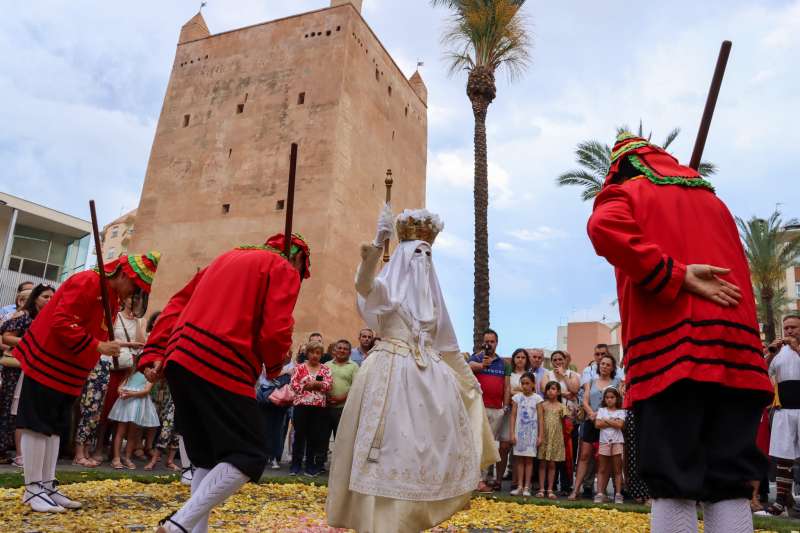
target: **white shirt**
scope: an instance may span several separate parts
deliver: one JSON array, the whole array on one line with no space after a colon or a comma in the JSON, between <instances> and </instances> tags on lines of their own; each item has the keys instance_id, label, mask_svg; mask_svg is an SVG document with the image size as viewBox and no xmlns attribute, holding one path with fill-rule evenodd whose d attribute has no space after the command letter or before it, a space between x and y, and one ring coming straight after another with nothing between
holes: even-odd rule
<instances>
[{"instance_id":1,"label":"white shirt","mask_svg":"<svg viewBox=\"0 0 800 533\"><path fill-rule=\"evenodd\" d=\"M600 435L599 440L600 444L606 444L623 443L624 439L622 431L615 428L607 427L600 430ZM601 407L597 412L596 420L625 420L626 416L626 411L623 409L616 409L613 411L609 411L606 407Z\"/></svg>"},{"instance_id":2,"label":"white shirt","mask_svg":"<svg viewBox=\"0 0 800 533\"><path fill-rule=\"evenodd\" d=\"M593 379L597 379L599 375L598 372L598 366L596 362L592 362L582 371L580 383L581 387L585 384L590 382ZM623 367L617 366L615 376L619 378L621 382L624 382L625 375Z\"/></svg>"},{"instance_id":3,"label":"white shirt","mask_svg":"<svg viewBox=\"0 0 800 533\"><path fill-rule=\"evenodd\" d=\"M800 380L800 355L792 350L790 346L784 345L772 361L768 370L769 375L774 378L777 383L790 380Z\"/></svg>"}]
</instances>

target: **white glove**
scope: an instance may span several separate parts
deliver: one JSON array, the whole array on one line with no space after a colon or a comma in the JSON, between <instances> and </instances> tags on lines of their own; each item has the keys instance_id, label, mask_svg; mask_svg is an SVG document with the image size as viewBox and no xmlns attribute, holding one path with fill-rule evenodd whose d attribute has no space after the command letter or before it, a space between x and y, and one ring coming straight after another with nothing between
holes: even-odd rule
<instances>
[{"instance_id":1,"label":"white glove","mask_svg":"<svg viewBox=\"0 0 800 533\"><path fill-rule=\"evenodd\" d=\"M378 219L376 236L373 245L376 247L382 247L385 241L393 236L394 232L393 216L389 204L384 204Z\"/></svg>"}]
</instances>

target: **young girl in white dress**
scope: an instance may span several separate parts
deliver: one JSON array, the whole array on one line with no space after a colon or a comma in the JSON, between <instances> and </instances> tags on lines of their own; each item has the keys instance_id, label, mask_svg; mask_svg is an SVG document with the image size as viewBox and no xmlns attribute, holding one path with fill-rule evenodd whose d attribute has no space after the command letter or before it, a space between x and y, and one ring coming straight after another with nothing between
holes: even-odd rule
<instances>
[{"instance_id":1,"label":"young girl in white dress","mask_svg":"<svg viewBox=\"0 0 800 533\"><path fill-rule=\"evenodd\" d=\"M137 439L141 439L142 433L142 428L158 427L160 423L155 407L149 394L153 384L147 381L143 374L135 370L135 363L128 376L119 387L119 395L110 412L108 418L117 422L117 426L114 441L112 466L116 469L128 468L132 470L136 468L135 464L131 461L131 456L134 450ZM124 456L121 460L121 448L123 439L127 439Z\"/></svg>"},{"instance_id":2,"label":"young girl in white dress","mask_svg":"<svg viewBox=\"0 0 800 533\"><path fill-rule=\"evenodd\" d=\"M511 428L511 441L514 445L515 467L519 484L510 494L515 495L531 496L530 489L533 470L533 460L537 454L537 448L541 441L541 432L539 427L537 406L544 400L534 392L535 384L535 378L529 373L525 373L520 380L522 391L512 396Z\"/></svg>"}]
</instances>

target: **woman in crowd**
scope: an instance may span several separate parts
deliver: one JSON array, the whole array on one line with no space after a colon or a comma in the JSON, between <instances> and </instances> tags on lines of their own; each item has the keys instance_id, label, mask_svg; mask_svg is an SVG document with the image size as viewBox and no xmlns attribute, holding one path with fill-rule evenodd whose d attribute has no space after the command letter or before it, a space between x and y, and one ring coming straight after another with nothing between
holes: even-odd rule
<instances>
[{"instance_id":1,"label":"woman in crowd","mask_svg":"<svg viewBox=\"0 0 800 533\"><path fill-rule=\"evenodd\" d=\"M22 461L20 443L20 430L15 430L16 408L16 401L19 395L18 383L20 379L21 371L19 363L15 358L9 355L4 355L2 359L2 385L0 389L0 454L4 457L13 442L17 455L14 461L15 465L21 467ZM18 296L17 301L18 311L0 326L0 332L3 344L12 348L18 344L42 308L47 304L54 293L54 288L41 284L29 291L20 291L24 298Z\"/></svg>"},{"instance_id":2,"label":"woman in crowd","mask_svg":"<svg viewBox=\"0 0 800 533\"><path fill-rule=\"evenodd\" d=\"M578 409L577 399L580 386L580 375L568 367L570 360L567 353L560 350L555 350L550 357L553 369L546 372L544 376L544 384L553 381L560 383L562 402L566 407L569 415L563 421L563 429L565 444L565 459L557 463L557 475L562 495L567 495L572 491L573 462L575 445L573 441L572 435L575 430L574 422Z\"/></svg>"},{"instance_id":3,"label":"woman in crowd","mask_svg":"<svg viewBox=\"0 0 800 533\"><path fill-rule=\"evenodd\" d=\"M103 461L103 452L108 424L107 420L108 412L116 399L119 385L132 366L134 356L139 350L132 348L123 348L115 366L112 357L103 355L89 376L80 399L80 416L75 438L75 452L73 464L93 468L99 466ZM131 300L127 299L122 305L114 327L114 338L121 341L143 343L144 339L138 319L133 315ZM95 454L90 457L89 447L96 440Z\"/></svg>"},{"instance_id":4,"label":"woman in crowd","mask_svg":"<svg viewBox=\"0 0 800 533\"><path fill-rule=\"evenodd\" d=\"M604 390L610 386L620 389L620 379L617 375L616 362L612 356L606 355L600 359L598 367L598 377L592 379L584 384L583 405L585 417L581 430L580 456L573 490L568 499L574 501L577 497L577 489L581 486L587 471L589 458L594 452L594 444L599 443L599 431L594 424L597 412L601 406Z\"/></svg>"},{"instance_id":5,"label":"woman in crowd","mask_svg":"<svg viewBox=\"0 0 800 533\"><path fill-rule=\"evenodd\" d=\"M308 344L306 348L307 361L298 365L290 383L295 396L293 403L293 425L295 430L290 475L300 475L304 455L306 474L312 477L318 475L322 465L317 464L318 452L322 445L321 441L324 436L325 411L327 395L332 385L332 376L329 368L320 362L325 348L321 343L315 341Z\"/></svg>"},{"instance_id":6,"label":"woman in crowd","mask_svg":"<svg viewBox=\"0 0 800 533\"><path fill-rule=\"evenodd\" d=\"M625 503L621 492L623 479L622 472L622 459L624 439L622 429L625 422L626 411L622 407L622 397L619 391L613 386L609 386L604 392L601 406L596 415L595 427L600 430L598 461L597 492L594 499L594 503L604 503L609 477L613 472L615 491L614 503L619 504Z\"/></svg>"}]
</instances>

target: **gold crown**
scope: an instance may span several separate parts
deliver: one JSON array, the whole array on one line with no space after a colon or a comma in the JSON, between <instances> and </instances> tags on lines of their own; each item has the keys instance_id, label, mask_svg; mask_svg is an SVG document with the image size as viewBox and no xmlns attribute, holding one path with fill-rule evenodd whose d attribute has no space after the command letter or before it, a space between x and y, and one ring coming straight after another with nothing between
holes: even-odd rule
<instances>
[{"instance_id":1,"label":"gold crown","mask_svg":"<svg viewBox=\"0 0 800 533\"><path fill-rule=\"evenodd\" d=\"M401 242L420 240L432 245L442 228L438 216L427 213L413 213L409 214L405 213L397 219L396 226L398 237Z\"/></svg>"}]
</instances>

